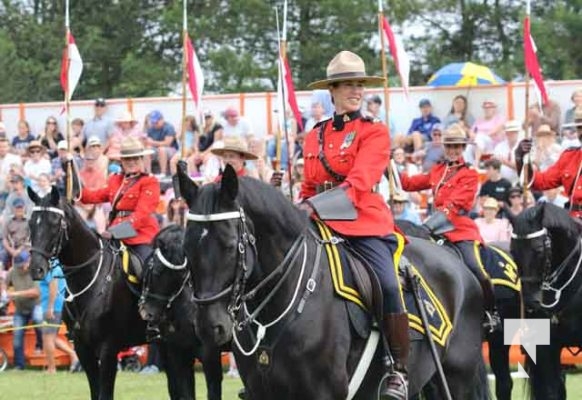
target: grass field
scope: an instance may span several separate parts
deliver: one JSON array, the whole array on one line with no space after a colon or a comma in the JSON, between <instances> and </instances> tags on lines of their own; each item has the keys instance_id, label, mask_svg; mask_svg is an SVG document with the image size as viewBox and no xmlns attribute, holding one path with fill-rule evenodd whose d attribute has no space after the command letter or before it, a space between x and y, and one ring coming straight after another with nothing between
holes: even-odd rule
<instances>
[{"instance_id":1,"label":"grass field","mask_svg":"<svg viewBox=\"0 0 582 400\"><path fill-rule=\"evenodd\" d=\"M39 371L7 371L0 373L0 400L34 400L38 399L57 400L89 400L89 391L84 374L70 374L66 372L60 372L55 375L47 375ZM161 400L168 399L164 374L148 375L144 376L139 374L123 372L118 375L115 396L116 400ZM582 374L569 374L567 378L569 398L575 399L582 398ZM237 394L242 385L239 380L225 377L223 383L223 400L237 400ZM197 399L206 399L206 390L203 374L197 373L196 377ZM516 380L513 399L523 399L523 381Z\"/></svg>"}]
</instances>

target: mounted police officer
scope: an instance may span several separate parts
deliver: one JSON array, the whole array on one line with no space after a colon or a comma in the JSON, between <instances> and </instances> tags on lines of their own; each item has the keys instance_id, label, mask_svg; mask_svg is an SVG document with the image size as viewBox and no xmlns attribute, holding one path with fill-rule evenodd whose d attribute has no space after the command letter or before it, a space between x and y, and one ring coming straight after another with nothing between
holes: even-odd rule
<instances>
[{"instance_id":1,"label":"mounted police officer","mask_svg":"<svg viewBox=\"0 0 582 400\"><path fill-rule=\"evenodd\" d=\"M394 369L389 370L380 391L382 399L407 399L407 361L409 349L408 318L403 301L395 261L401 253L404 245L403 237L395 234L392 214L381 195L373 191L388 164L390 149L390 137L386 126L379 121L362 115L360 111L364 97L364 86L382 83L384 78L366 75L364 61L357 55L348 51L342 51L333 58L327 68L327 78L310 84L311 89L329 89L335 108L333 118L319 123L306 135L303 152L305 177L300 194L302 201L300 207L305 209L315 218L321 219L333 230L343 236L350 246L365 257L378 276L384 294L382 331L389 344L395 362Z\"/></svg>"},{"instance_id":2,"label":"mounted police officer","mask_svg":"<svg viewBox=\"0 0 582 400\"><path fill-rule=\"evenodd\" d=\"M431 217L425 222L425 226L435 235L442 235L458 249L467 265L479 281L483 292L487 313L489 329L493 329L500 321L495 310L495 303L494 292L491 280L481 261L480 250L484 243L478 228L474 221L468 215L473 206L479 186L479 177L477 171L463 160L462 153L469 142L464 129L459 125L455 124L448 128L442 139L444 150L445 159L432 167L427 173L411 176L404 174L400 175L402 188L407 191L417 191L431 189L433 193L435 211Z\"/></svg>"},{"instance_id":3,"label":"mounted police officer","mask_svg":"<svg viewBox=\"0 0 582 400\"><path fill-rule=\"evenodd\" d=\"M522 171L524 164L527 166L528 185L534 190L547 190L556 188L563 186L569 199L567 205L571 216L575 218L582 218L582 180L580 176L582 172L582 148L579 146L571 147L563 151L558 160L546 170L542 172L533 169L527 158L532 147L532 139L524 139L519 144L515 151L516 166L518 173ZM576 115L575 125L579 139L582 140L582 114L578 113Z\"/></svg>"},{"instance_id":4,"label":"mounted police officer","mask_svg":"<svg viewBox=\"0 0 582 400\"><path fill-rule=\"evenodd\" d=\"M160 199L160 185L157 179L151 175L144 172L144 155L152 154L151 150L146 150L138 139L132 137L128 137L123 139L119 156L122 168L122 173L110 175L106 187L94 190L83 188L81 194L81 202L88 204L94 204L110 202L112 206L109 218L108 230L101 234L106 239L123 237L123 243L132 249L143 261L148 257L152 250L150 243L159 230L158 222L154 214Z\"/></svg>"}]
</instances>

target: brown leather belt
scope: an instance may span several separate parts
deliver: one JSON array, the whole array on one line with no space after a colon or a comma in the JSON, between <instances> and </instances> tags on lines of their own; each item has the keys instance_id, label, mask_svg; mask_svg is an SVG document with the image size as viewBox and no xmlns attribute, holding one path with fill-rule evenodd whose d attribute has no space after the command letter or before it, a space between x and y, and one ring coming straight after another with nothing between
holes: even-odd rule
<instances>
[{"instance_id":1,"label":"brown leather belt","mask_svg":"<svg viewBox=\"0 0 582 400\"><path fill-rule=\"evenodd\" d=\"M319 194L326 191L338 186L340 184L329 181L326 181L322 184L316 185L315 190L316 188L316 193Z\"/></svg>"},{"instance_id":2,"label":"brown leather belt","mask_svg":"<svg viewBox=\"0 0 582 400\"><path fill-rule=\"evenodd\" d=\"M127 217L131 215L135 211L119 210L121 211L117 211L116 216L117 217Z\"/></svg>"},{"instance_id":3,"label":"brown leather belt","mask_svg":"<svg viewBox=\"0 0 582 400\"><path fill-rule=\"evenodd\" d=\"M575 211L577 212L582 211L582 204L575 204L571 206L571 211Z\"/></svg>"}]
</instances>

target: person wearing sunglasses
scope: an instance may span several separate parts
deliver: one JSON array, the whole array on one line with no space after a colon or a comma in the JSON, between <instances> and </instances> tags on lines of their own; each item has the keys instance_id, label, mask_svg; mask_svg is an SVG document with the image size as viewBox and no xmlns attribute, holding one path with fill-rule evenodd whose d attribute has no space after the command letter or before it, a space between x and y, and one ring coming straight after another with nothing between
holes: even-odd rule
<instances>
[{"instance_id":1,"label":"person wearing sunglasses","mask_svg":"<svg viewBox=\"0 0 582 400\"><path fill-rule=\"evenodd\" d=\"M58 122L55 117L49 117L46 121L44 131L39 135L38 139L42 145L46 148L49 156L52 160L58 156L58 151L57 146L59 142L65 139L63 135L59 130Z\"/></svg>"},{"instance_id":2,"label":"person wearing sunglasses","mask_svg":"<svg viewBox=\"0 0 582 400\"><path fill-rule=\"evenodd\" d=\"M31 188L38 193L40 189L38 182L39 179L42 174L47 174L50 176L52 169L51 162L45 157L46 149L38 140L30 142L27 151L28 159L25 163L23 169L25 177L29 179Z\"/></svg>"},{"instance_id":3,"label":"person wearing sunglasses","mask_svg":"<svg viewBox=\"0 0 582 400\"><path fill-rule=\"evenodd\" d=\"M490 278L485 271L480 260L480 249L484 241L475 222L468 216L473 206L479 186L479 175L475 168L465 162L462 155L466 147L470 143L463 127L458 124L453 124L443 134L442 141L444 148L444 160L434 165L427 173L411 176L404 173L400 175L402 187L405 191L417 191L431 189L433 193L435 212L423 223L434 235L443 236L459 250L466 264L479 281L484 295L486 314L485 326L491 330L497 329L499 318L495 309L495 301L493 287Z\"/></svg>"}]
</instances>

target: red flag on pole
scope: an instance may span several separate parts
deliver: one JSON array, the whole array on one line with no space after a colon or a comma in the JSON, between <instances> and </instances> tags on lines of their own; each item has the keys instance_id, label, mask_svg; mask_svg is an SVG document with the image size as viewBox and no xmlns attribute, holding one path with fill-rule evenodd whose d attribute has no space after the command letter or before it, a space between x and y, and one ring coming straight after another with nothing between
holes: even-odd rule
<instances>
[{"instance_id":1,"label":"red flag on pole","mask_svg":"<svg viewBox=\"0 0 582 400\"><path fill-rule=\"evenodd\" d=\"M198 59L193 45L188 34L186 34L186 48L187 66L188 84L192 97L197 109L199 109L204 85L204 78L201 66Z\"/></svg>"},{"instance_id":2,"label":"red flag on pole","mask_svg":"<svg viewBox=\"0 0 582 400\"><path fill-rule=\"evenodd\" d=\"M298 126L299 131L303 130L301 112L300 112L297 100L293 81L290 67L287 58L280 54L280 73L283 77L283 80L279 76L278 85L279 87L281 83L285 86L283 91L281 87L277 90L280 98L279 102L283 101L282 94L284 92L286 96L286 100L292 111ZM285 117L281 116L280 120L283 121ZM284 109L281 104L279 108L282 110Z\"/></svg>"},{"instance_id":3,"label":"red flag on pole","mask_svg":"<svg viewBox=\"0 0 582 400\"><path fill-rule=\"evenodd\" d=\"M401 81L405 94L408 95L410 67L410 59L404 48L401 38L393 32L391 27L388 22L385 16L382 21L384 35L386 40L389 45L389 49Z\"/></svg>"},{"instance_id":4,"label":"red flag on pole","mask_svg":"<svg viewBox=\"0 0 582 400\"><path fill-rule=\"evenodd\" d=\"M70 100L75 89L79 81L83 68L83 62L73 36L68 30L67 35L67 46L64 50L63 53L60 78L62 88L65 93L68 93L68 99Z\"/></svg>"},{"instance_id":5,"label":"red flag on pole","mask_svg":"<svg viewBox=\"0 0 582 400\"><path fill-rule=\"evenodd\" d=\"M546 104L548 100L548 95L545 86L541 70L537 56L537 49L530 30L530 22L529 9L524 20L524 60L526 68L528 72L534 80L537 89L541 97L542 103Z\"/></svg>"}]
</instances>

